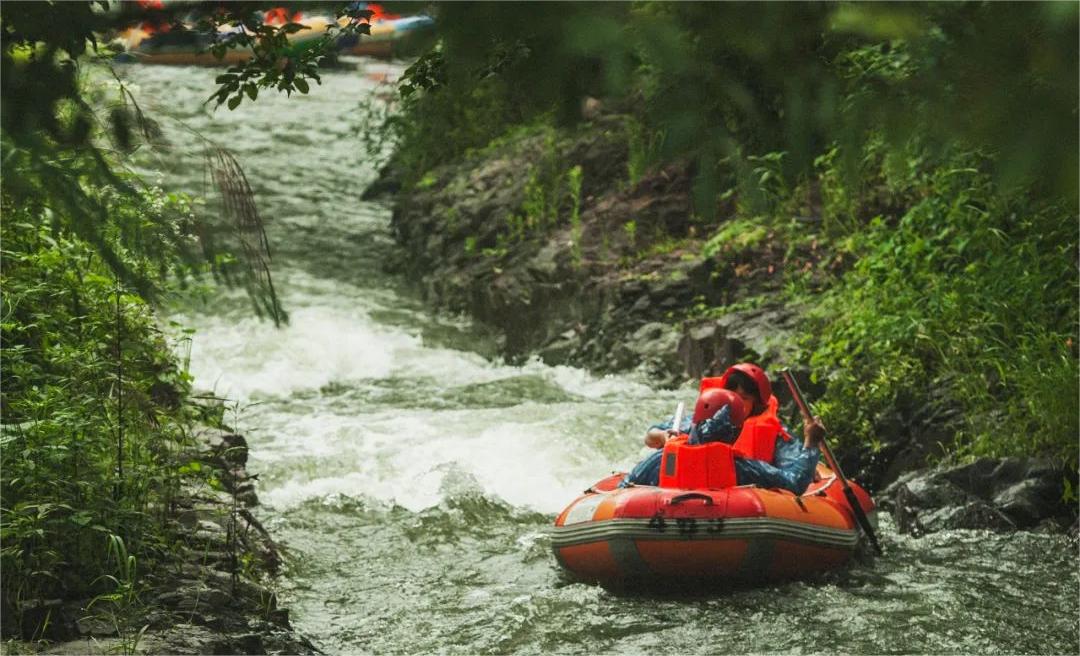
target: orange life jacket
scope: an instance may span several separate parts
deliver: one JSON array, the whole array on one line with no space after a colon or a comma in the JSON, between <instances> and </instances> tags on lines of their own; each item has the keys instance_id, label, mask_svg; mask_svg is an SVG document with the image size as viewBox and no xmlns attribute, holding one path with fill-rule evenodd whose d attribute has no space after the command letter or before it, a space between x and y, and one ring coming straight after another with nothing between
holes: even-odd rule
<instances>
[{"instance_id":1,"label":"orange life jacket","mask_svg":"<svg viewBox=\"0 0 1080 656\"><path fill-rule=\"evenodd\" d=\"M682 435L667 442L664 447L660 470L659 487L666 488L697 489L733 487L737 484L734 466L734 450L732 446L717 442L701 445L688 445L688 435Z\"/></svg>"},{"instance_id":2,"label":"orange life jacket","mask_svg":"<svg viewBox=\"0 0 1080 656\"><path fill-rule=\"evenodd\" d=\"M771 464L773 460L777 436L781 436L786 441L791 441L791 437L784 429L778 417L778 402L775 396L770 396L766 409L763 413L746 419L740 433L733 446L737 453L746 458L761 460Z\"/></svg>"},{"instance_id":3,"label":"orange life jacket","mask_svg":"<svg viewBox=\"0 0 1080 656\"><path fill-rule=\"evenodd\" d=\"M745 420L740 433L733 446L736 453L742 457L761 460L771 464L774 456L776 436L781 435L787 442L793 438L784 430L778 416L778 402L774 394L767 401L765 411L758 415L749 417ZM728 374L717 377L708 377L701 379L700 391L715 387L723 387L727 384Z\"/></svg>"}]
</instances>

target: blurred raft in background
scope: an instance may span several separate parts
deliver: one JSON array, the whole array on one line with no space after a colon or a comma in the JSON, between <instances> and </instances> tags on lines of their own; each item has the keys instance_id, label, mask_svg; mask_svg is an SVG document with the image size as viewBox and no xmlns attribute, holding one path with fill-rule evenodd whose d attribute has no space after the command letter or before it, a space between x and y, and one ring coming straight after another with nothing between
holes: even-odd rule
<instances>
[{"instance_id":1,"label":"blurred raft in background","mask_svg":"<svg viewBox=\"0 0 1080 656\"><path fill-rule=\"evenodd\" d=\"M237 48L214 54L210 49L237 28L222 26L217 33L202 32L196 24L174 23L157 24L146 21L121 33L115 41L124 48L117 56L117 61L128 63L179 65L225 66L250 60L255 54L251 48ZM360 8L373 12L367 20L371 30L365 35L344 34L336 38L331 56L356 55L388 59L416 53L431 43L434 20L425 14L407 15L386 13L377 3L358 3ZM345 17L336 18L331 11L315 6L292 12L280 7L265 11L263 22L269 25L296 25L288 35L289 47L286 51L287 57L314 46L332 26L345 27L349 19Z\"/></svg>"}]
</instances>

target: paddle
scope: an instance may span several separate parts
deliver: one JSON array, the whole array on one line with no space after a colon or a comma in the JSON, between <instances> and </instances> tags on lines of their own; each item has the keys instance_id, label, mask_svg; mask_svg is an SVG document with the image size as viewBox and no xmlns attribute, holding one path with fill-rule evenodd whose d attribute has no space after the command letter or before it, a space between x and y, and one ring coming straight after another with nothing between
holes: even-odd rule
<instances>
[{"instance_id":1,"label":"paddle","mask_svg":"<svg viewBox=\"0 0 1080 656\"><path fill-rule=\"evenodd\" d=\"M680 401L677 405L673 419L673 424L672 428L675 432L675 436L681 435L681 423L685 408L684 403Z\"/></svg>"},{"instance_id":2,"label":"paddle","mask_svg":"<svg viewBox=\"0 0 1080 656\"><path fill-rule=\"evenodd\" d=\"M826 459L842 486L844 495L852 511L858 525L871 544L874 550L879 555L883 553L872 526L824 438L823 436L820 442L820 448ZM797 383L789 370L785 369L781 373L790 390L795 401L806 423L810 422L813 416Z\"/></svg>"}]
</instances>

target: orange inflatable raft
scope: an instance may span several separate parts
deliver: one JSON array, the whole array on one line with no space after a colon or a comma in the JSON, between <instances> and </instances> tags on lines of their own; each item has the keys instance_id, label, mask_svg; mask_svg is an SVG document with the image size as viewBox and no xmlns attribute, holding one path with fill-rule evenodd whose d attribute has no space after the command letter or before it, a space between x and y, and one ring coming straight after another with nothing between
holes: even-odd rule
<instances>
[{"instance_id":1,"label":"orange inflatable raft","mask_svg":"<svg viewBox=\"0 0 1080 656\"><path fill-rule=\"evenodd\" d=\"M663 586L733 582L765 582L809 576L841 565L850 559L859 544L859 529L835 475L824 465L819 463L814 482L801 497L787 491L746 486L712 486L707 483L693 489L666 486L680 479L661 475L661 486L617 487L623 473L603 479L570 504L556 519L551 541L558 562L575 577L609 587ZM871 522L875 522L874 502L860 486L849 481Z\"/></svg>"}]
</instances>

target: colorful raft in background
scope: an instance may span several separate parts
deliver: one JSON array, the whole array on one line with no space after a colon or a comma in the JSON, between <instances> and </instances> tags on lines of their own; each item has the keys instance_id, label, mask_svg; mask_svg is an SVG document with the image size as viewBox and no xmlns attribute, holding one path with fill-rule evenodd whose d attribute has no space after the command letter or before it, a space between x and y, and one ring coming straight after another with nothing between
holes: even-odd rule
<instances>
[{"instance_id":1,"label":"colorful raft in background","mask_svg":"<svg viewBox=\"0 0 1080 656\"><path fill-rule=\"evenodd\" d=\"M373 17L369 35L339 40L339 47L342 52L355 55L382 58L389 58L408 55L424 37L429 36L435 27L433 19L425 15L410 16L383 18Z\"/></svg>"},{"instance_id":2,"label":"colorful raft in background","mask_svg":"<svg viewBox=\"0 0 1080 656\"><path fill-rule=\"evenodd\" d=\"M824 465L819 463L816 479L801 497L786 491L744 486L715 489L685 489L645 486L617 487L623 473L603 479L568 506L556 519L551 542L559 564L579 579L612 588L717 586L729 583L753 584L810 576L844 565L855 553L861 534L835 475ZM874 502L860 486L849 481L872 523L876 521Z\"/></svg>"},{"instance_id":3,"label":"colorful raft in background","mask_svg":"<svg viewBox=\"0 0 1080 656\"><path fill-rule=\"evenodd\" d=\"M192 30L174 30L144 25L125 31L118 39L125 51L118 57L122 61L166 65L192 65L211 66L230 65L246 61L254 55L250 49L228 49L222 58L215 57L209 50L219 37ZM385 14L380 11L371 17L370 35L343 37L336 43L338 53L384 58L390 58L405 54L433 32L434 21L426 15L398 16ZM330 16L296 14L286 18L275 10L267 13L266 21L271 24L292 21L308 28L289 35L290 49L288 54L298 53L317 44L335 19Z\"/></svg>"}]
</instances>

